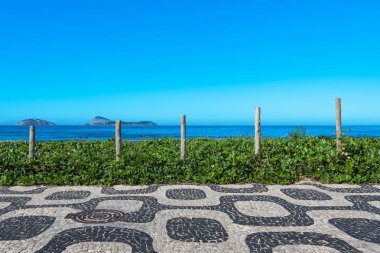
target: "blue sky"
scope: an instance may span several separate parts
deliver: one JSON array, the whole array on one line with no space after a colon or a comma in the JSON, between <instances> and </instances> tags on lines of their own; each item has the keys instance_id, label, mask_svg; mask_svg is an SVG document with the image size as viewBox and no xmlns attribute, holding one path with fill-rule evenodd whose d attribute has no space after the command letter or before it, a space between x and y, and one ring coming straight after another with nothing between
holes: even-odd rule
<instances>
[{"instance_id":1,"label":"blue sky","mask_svg":"<svg viewBox=\"0 0 380 253\"><path fill-rule=\"evenodd\" d=\"M136 120L152 120L160 124L178 124L180 113L186 113L189 124L252 124L254 107L259 104L262 108L262 124L335 124L334 97L342 97L343 124L380 124L380 0L286 0L282 1L272 0L227 1L222 0L160 1L95 1L25 1L0 1L0 124L13 124L22 119L34 117L46 119L61 124L82 124L98 114L113 119Z\"/></svg>"}]
</instances>

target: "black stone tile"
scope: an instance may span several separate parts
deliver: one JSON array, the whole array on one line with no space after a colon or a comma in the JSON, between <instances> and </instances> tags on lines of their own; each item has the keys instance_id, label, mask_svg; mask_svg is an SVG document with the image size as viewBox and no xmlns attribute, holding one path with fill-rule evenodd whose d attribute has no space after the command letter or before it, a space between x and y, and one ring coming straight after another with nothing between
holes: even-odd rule
<instances>
[{"instance_id":1,"label":"black stone tile","mask_svg":"<svg viewBox=\"0 0 380 253\"><path fill-rule=\"evenodd\" d=\"M286 195L294 199L305 200L331 200L332 198L328 195L324 193L315 190L309 189L289 188L284 188L286 189L281 189L281 193L282 192Z\"/></svg>"},{"instance_id":2,"label":"black stone tile","mask_svg":"<svg viewBox=\"0 0 380 253\"><path fill-rule=\"evenodd\" d=\"M355 204L352 206L352 210L366 211L369 212L377 214L380 214L380 209L370 204L371 201L380 201L380 195L349 195L351 196L347 196L344 198L353 203Z\"/></svg>"},{"instance_id":3,"label":"black stone tile","mask_svg":"<svg viewBox=\"0 0 380 253\"><path fill-rule=\"evenodd\" d=\"M92 192L88 191L62 191L60 192L56 192L50 195L45 198L47 200L65 200L80 199L84 199L90 196Z\"/></svg>"},{"instance_id":4,"label":"black stone tile","mask_svg":"<svg viewBox=\"0 0 380 253\"><path fill-rule=\"evenodd\" d=\"M31 190L21 191L17 191L9 189L9 187L0 187L0 194L15 194L19 195L28 194L37 194L41 193L47 189L49 187L41 187Z\"/></svg>"},{"instance_id":5,"label":"black stone tile","mask_svg":"<svg viewBox=\"0 0 380 253\"><path fill-rule=\"evenodd\" d=\"M247 236L246 243L250 249L250 253L269 253L273 252L273 248L282 245L309 245L324 246L336 249L336 250L347 253L359 253L360 251L356 249L344 241L324 234L308 232L263 232L261 233L255 233Z\"/></svg>"},{"instance_id":6,"label":"black stone tile","mask_svg":"<svg viewBox=\"0 0 380 253\"><path fill-rule=\"evenodd\" d=\"M23 240L34 237L42 233L48 229L55 221L55 217L43 216L21 216L19 217L14 217L10 218L0 221L0 241L11 240Z\"/></svg>"},{"instance_id":7,"label":"black stone tile","mask_svg":"<svg viewBox=\"0 0 380 253\"><path fill-rule=\"evenodd\" d=\"M115 242L124 243L130 245L133 253L142 252L149 252L154 253L156 252L153 247L153 239L147 234L143 232L137 230L125 228L112 227L102 226L91 226L85 227L75 228L63 231L57 234L54 238L49 241L49 243L35 253L54 253L61 252L71 245L82 242Z\"/></svg>"},{"instance_id":8,"label":"black stone tile","mask_svg":"<svg viewBox=\"0 0 380 253\"><path fill-rule=\"evenodd\" d=\"M157 185L150 185L143 189L123 190L117 190L112 187L102 187L102 193L108 195L113 195L132 194L145 194L155 192L160 187Z\"/></svg>"},{"instance_id":9,"label":"black stone tile","mask_svg":"<svg viewBox=\"0 0 380 253\"><path fill-rule=\"evenodd\" d=\"M206 198L206 195L204 191L199 189L194 189L190 188L188 189L170 189L166 191L166 197L170 199L187 200L193 200L202 199Z\"/></svg>"},{"instance_id":10,"label":"black stone tile","mask_svg":"<svg viewBox=\"0 0 380 253\"><path fill-rule=\"evenodd\" d=\"M356 188L347 188L331 187L319 184L313 183L303 183L303 185L311 185L324 190L333 192L348 193L380 193L380 189L377 188L372 186L373 185L360 185L360 187Z\"/></svg>"},{"instance_id":11,"label":"black stone tile","mask_svg":"<svg viewBox=\"0 0 380 253\"><path fill-rule=\"evenodd\" d=\"M225 229L219 221L211 219L203 218L193 218L180 217L167 220L166 228L168 235L171 239L187 242L193 242L214 243L223 242L228 240L228 234Z\"/></svg>"},{"instance_id":12,"label":"black stone tile","mask_svg":"<svg viewBox=\"0 0 380 253\"><path fill-rule=\"evenodd\" d=\"M266 186L259 184L253 184L252 187L246 188L230 188L217 185L209 185L209 187L213 190L217 192L226 193L256 193L267 192L268 190Z\"/></svg>"},{"instance_id":13,"label":"black stone tile","mask_svg":"<svg viewBox=\"0 0 380 253\"><path fill-rule=\"evenodd\" d=\"M25 204L32 199L29 197L0 197L0 202L6 202L10 203L10 205L4 208L0 208L0 216L4 214L12 211L17 209L21 209L25 208Z\"/></svg>"},{"instance_id":14,"label":"black stone tile","mask_svg":"<svg viewBox=\"0 0 380 253\"><path fill-rule=\"evenodd\" d=\"M375 220L360 218L335 218L328 221L341 230L353 237L357 239L373 243L380 243L380 220Z\"/></svg>"}]
</instances>

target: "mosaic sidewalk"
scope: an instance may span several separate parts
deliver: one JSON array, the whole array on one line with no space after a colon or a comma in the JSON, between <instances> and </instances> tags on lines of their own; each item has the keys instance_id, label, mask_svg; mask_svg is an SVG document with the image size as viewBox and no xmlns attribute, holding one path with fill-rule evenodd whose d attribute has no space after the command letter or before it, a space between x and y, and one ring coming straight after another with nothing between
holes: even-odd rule
<instances>
[{"instance_id":1,"label":"mosaic sidewalk","mask_svg":"<svg viewBox=\"0 0 380 253\"><path fill-rule=\"evenodd\" d=\"M270 185L209 185L205 186L191 185L140 186L88 187L0 187L0 252L12 253L27 252L49 253L56 252L157 252L172 253L183 252L306 252L380 252L380 185L324 185L308 182L301 182L290 186Z\"/></svg>"}]
</instances>

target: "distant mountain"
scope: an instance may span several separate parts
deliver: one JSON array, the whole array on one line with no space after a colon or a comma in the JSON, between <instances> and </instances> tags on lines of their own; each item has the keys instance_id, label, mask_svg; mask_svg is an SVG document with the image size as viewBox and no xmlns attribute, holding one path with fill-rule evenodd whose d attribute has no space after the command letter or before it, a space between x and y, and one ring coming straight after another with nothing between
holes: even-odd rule
<instances>
[{"instance_id":1,"label":"distant mountain","mask_svg":"<svg viewBox=\"0 0 380 253\"><path fill-rule=\"evenodd\" d=\"M123 126L156 126L157 124L151 121L146 121L132 122L128 122L122 121L121 124Z\"/></svg>"},{"instance_id":2,"label":"distant mountain","mask_svg":"<svg viewBox=\"0 0 380 253\"><path fill-rule=\"evenodd\" d=\"M16 124L18 126L55 126L56 124L45 120L39 119L26 119L21 121Z\"/></svg>"},{"instance_id":3,"label":"distant mountain","mask_svg":"<svg viewBox=\"0 0 380 253\"><path fill-rule=\"evenodd\" d=\"M115 121L110 121L112 120L99 116L97 116L88 123L85 125L102 125L100 126L114 125L115 123Z\"/></svg>"},{"instance_id":4,"label":"distant mountain","mask_svg":"<svg viewBox=\"0 0 380 253\"><path fill-rule=\"evenodd\" d=\"M97 116L88 123L85 125L98 126L111 126L115 125L115 121L99 116ZM130 122L127 122L123 121L121 122L122 126L155 126L156 124L154 122L150 121Z\"/></svg>"}]
</instances>

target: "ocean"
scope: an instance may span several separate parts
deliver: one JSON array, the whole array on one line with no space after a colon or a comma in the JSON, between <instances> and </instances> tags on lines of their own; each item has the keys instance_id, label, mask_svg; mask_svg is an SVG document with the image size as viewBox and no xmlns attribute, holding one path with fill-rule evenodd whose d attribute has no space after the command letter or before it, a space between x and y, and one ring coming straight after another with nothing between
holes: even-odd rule
<instances>
[{"instance_id":1,"label":"ocean","mask_svg":"<svg viewBox=\"0 0 380 253\"><path fill-rule=\"evenodd\" d=\"M36 140L44 141L59 140L104 140L114 138L114 126L36 126ZM187 126L187 138L201 137L208 138L216 138L220 139L234 137L254 137L254 127L246 125L244 126ZM180 134L180 125L176 126L145 126L133 127L126 126L122 127L122 139L127 140L136 141L146 139L179 138ZM29 128L24 126L0 126L0 141L14 141L19 140L28 141ZM355 137L380 137L380 126L343 126L343 133L348 136ZM261 126L262 137L287 137L289 132L293 131L297 126ZM306 129L306 135L313 136L327 136L334 137L335 129L334 125L324 126L300 126Z\"/></svg>"}]
</instances>

